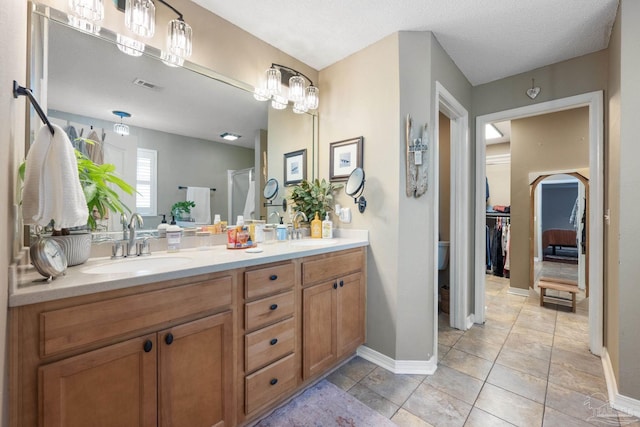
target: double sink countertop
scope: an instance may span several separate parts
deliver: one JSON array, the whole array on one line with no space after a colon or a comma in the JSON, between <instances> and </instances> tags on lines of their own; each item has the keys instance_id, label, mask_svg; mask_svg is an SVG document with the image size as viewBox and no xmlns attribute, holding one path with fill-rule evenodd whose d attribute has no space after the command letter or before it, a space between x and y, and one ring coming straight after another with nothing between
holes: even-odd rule
<instances>
[{"instance_id":1,"label":"double sink countertop","mask_svg":"<svg viewBox=\"0 0 640 427\"><path fill-rule=\"evenodd\" d=\"M149 256L133 257L115 260L105 257L90 258L86 263L68 268L65 275L49 281L40 276L31 265L16 267L14 279L10 285L9 306L18 306L124 288L162 281L264 264L365 246L369 245L368 230L336 230L338 237L329 240L315 239L306 239L258 244L257 250L241 249L227 249L225 245L212 246L206 249L191 248L169 253L165 251L155 252Z\"/></svg>"}]
</instances>

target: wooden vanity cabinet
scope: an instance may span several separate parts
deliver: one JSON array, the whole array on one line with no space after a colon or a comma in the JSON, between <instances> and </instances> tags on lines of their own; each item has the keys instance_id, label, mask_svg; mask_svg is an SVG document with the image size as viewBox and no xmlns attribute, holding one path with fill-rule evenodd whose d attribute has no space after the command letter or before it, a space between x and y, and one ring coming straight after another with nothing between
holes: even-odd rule
<instances>
[{"instance_id":1,"label":"wooden vanity cabinet","mask_svg":"<svg viewBox=\"0 0 640 427\"><path fill-rule=\"evenodd\" d=\"M323 373L344 357L354 352L365 340L365 293L366 273L364 248L351 251L347 251L315 257L302 263L303 288L302 292L303 332L303 378L307 380Z\"/></svg>"}]
</instances>

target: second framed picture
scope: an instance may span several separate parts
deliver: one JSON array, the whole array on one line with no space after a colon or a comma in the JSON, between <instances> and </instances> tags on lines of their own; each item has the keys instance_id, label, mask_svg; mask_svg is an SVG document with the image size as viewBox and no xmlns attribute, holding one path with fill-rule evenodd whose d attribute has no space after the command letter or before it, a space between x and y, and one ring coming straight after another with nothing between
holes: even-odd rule
<instances>
[{"instance_id":1,"label":"second framed picture","mask_svg":"<svg viewBox=\"0 0 640 427\"><path fill-rule=\"evenodd\" d=\"M346 181L353 170L357 167L363 167L363 136L331 143L330 144L330 181Z\"/></svg>"},{"instance_id":2,"label":"second framed picture","mask_svg":"<svg viewBox=\"0 0 640 427\"><path fill-rule=\"evenodd\" d=\"M297 151L284 154L284 185L287 186L299 184L306 178L306 163L307 165L306 157L307 149L303 149Z\"/></svg>"}]
</instances>

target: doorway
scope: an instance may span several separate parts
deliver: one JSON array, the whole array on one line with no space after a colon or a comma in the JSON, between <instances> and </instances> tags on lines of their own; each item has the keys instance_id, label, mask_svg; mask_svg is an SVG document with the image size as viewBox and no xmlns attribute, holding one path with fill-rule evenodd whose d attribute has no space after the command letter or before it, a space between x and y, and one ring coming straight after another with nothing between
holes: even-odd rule
<instances>
[{"instance_id":1,"label":"doorway","mask_svg":"<svg viewBox=\"0 0 640 427\"><path fill-rule=\"evenodd\" d=\"M484 129L486 124L498 121L530 117L582 107L588 107L589 134L589 187L590 191L588 213L588 241L592 242L588 266L588 278L590 286L589 311L589 336L591 352L599 356L602 350L603 284L603 169L603 91L589 93L476 117L476 129ZM474 314L476 323L485 323L485 262L484 258L485 234L485 137L485 132L476 132L476 170L475 259ZM511 288L512 293L523 294L528 291L523 289Z\"/></svg>"}]
</instances>

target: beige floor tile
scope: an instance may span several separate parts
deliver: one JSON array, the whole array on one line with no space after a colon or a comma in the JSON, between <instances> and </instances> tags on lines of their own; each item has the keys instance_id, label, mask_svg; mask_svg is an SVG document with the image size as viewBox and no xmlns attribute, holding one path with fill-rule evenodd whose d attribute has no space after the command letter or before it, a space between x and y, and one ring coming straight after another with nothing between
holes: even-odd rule
<instances>
[{"instance_id":1,"label":"beige floor tile","mask_svg":"<svg viewBox=\"0 0 640 427\"><path fill-rule=\"evenodd\" d=\"M546 380L548 376L550 362L549 361L542 359L505 347L498 356L496 363ZM527 351L526 347L521 347L517 350Z\"/></svg>"},{"instance_id":2,"label":"beige floor tile","mask_svg":"<svg viewBox=\"0 0 640 427\"><path fill-rule=\"evenodd\" d=\"M391 419L397 426L402 427L434 427L433 425L423 420L417 416L409 412L402 408L401 407Z\"/></svg>"},{"instance_id":3,"label":"beige floor tile","mask_svg":"<svg viewBox=\"0 0 640 427\"><path fill-rule=\"evenodd\" d=\"M474 407L469 415L464 427L509 427L514 425L497 417L479 409L476 407Z\"/></svg>"},{"instance_id":4,"label":"beige floor tile","mask_svg":"<svg viewBox=\"0 0 640 427\"><path fill-rule=\"evenodd\" d=\"M543 422L543 427L583 427L590 424L585 421L572 417L550 407L546 407Z\"/></svg>"},{"instance_id":5,"label":"beige floor tile","mask_svg":"<svg viewBox=\"0 0 640 427\"><path fill-rule=\"evenodd\" d=\"M485 380L492 366L492 362L456 349L452 348L441 362L444 365L483 381Z\"/></svg>"},{"instance_id":6,"label":"beige floor tile","mask_svg":"<svg viewBox=\"0 0 640 427\"><path fill-rule=\"evenodd\" d=\"M403 406L404 409L416 415L427 422L435 426L447 426L454 427L463 426L471 410L472 406L446 393L442 392L423 382L407 401Z\"/></svg>"},{"instance_id":7,"label":"beige floor tile","mask_svg":"<svg viewBox=\"0 0 640 427\"><path fill-rule=\"evenodd\" d=\"M439 366L434 375L428 376L425 380L426 383L442 391L460 399L467 403L473 405L483 385L483 381L477 379L454 369L442 365Z\"/></svg>"},{"instance_id":8,"label":"beige floor tile","mask_svg":"<svg viewBox=\"0 0 640 427\"><path fill-rule=\"evenodd\" d=\"M604 376L590 374L576 369L572 367L551 363L549 378L549 382L562 386L587 395L601 393L606 395L607 392L606 383Z\"/></svg>"},{"instance_id":9,"label":"beige floor tile","mask_svg":"<svg viewBox=\"0 0 640 427\"><path fill-rule=\"evenodd\" d=\"M588 340L584 341L555 334L554 338L554 342L553 347L561 349L578 353L589 353L589 347Z\"/></svg>"},{"instance_id":10,"label":"beige floor tile","mask_svg":"<svg viewBox=\"0 0 640 427\"><path fill-rule=\"evenodd\" d=\"M469 353L493 362L498 355L503 344L493 344L474 337L469 335L465 335L459 339L453 348Z\"/></svg>"},{"instance_id":11,"label":"beige floor tile","mask_svg":"<svg viewBox=\"0 0 640 427\"><path fill-rule=\"evenodd\" d=\"M606 410L609 405L606 402L606 396L602 394L586 395L552 383L550 382L547 389L546 406L583 421L590 422L594 421L600 411Z\"/></svg>"},{"instance_id":12,"label":"beige floor tile","mask_svg":"<svg viewBox=\"0 0 640 427\"><path fill-rule=\"evenodd\" d=\"M440 362L446 355L451 348L451 347L438 343L438 362Z\"/></svg>"},{"instance_id":13,"label":"beige floor tile","mask_svg":"<svg viewBox=\"0 0 640 427\"><path fill-rule=\"evenodd\" d=\"M487 382L544 405L547 382L546 380L514 369L509 368L499 364L495 364L487 378Z\"/></svg>"},{"instance_id":14,"label":"beige floor tile","mask_svg":"<svg viewBox=\"0 0 640 427\"><path fill-rule=\"evenodd\" d=\"M390 401L381 396L370 389L360 384L357 384L347 392L369 407L373 409L382 415L387 418L391 418L399 408L399 405L395 405Z\"/></svg>"},{"instance_id":15,"label":"beige floor tile","mask_svg":"<svg viewBox=\"0 0 640 427\"><path fill-rule=\"evenodd\" d=\"M539 343L527 336L522 334L517 334L511 333L507 339L502 349L509 349L524 353L530 356L549 361L551 357L551 346Z\"/></svg>"},{"instance_id":16,"label":"beige floor tile","mask_svg":"<svg viewBox=\"0 0 640 427\"><path fill-rule=\"evenodd\" d=\"M575 369L597 376L604 378L604 371L600 357L594 355L589 352L580 352L568 351L554 346L552 350L551 362L556 364Z\"/></svg>"},{"instance_id":17,"label":"beige floor tile","mask_svg":"<svg viewBox=\"0 0 640 427\"><path fill-rule=\"evenodd\" d=\"M326 377L327 380L335 385L341 389L347 391L356 384L356 381L344 375L336 370Z\"/></svg>"},{"instance_id":18,"label":"beige floor tile","mask_svg":"<svg viewBox=\"0 0 640 427\"><path fill-rule=\"evenodd\" d=\"M548 346L552 346L554 336L552 331L547 332L538 330L532 329L527 325L519 324L516 322L511 332L510 336L516 336L523 341L526 342L541 344Z\"/></svg>"},{"instance_id":19,"label":"beige floor tile","mask_svg":"<svg viewBox=\"0 0 640 427\"><path fill-rule=\"evenodd\" d=\"M438 333L438 343L449 347L453 347L460 338L464 335L464 331L453 329L446 330L440 330Z\"/></svg>"},{"instance_id":20,"label":"beige floor tile","mask_svg":"<svg viewBox=\"0 0 640 427\"><path fill-rule=\"evenodd\" d=\"M394 374L388 370L378 367L358 383L368 388L400 407L417 387L422 382L407 375Z\"/></svg>"},{"instance_id":21,"label":"beige floor tile","mask_svg":"<svg viewBox=\"0 0 640 427\"><path fill-rule=\"evenodd\" d=\"M509 333L509 329L500 329L489 327L474 326L467 331L464 336L480 340L487 342L491 344L502 346L504 343Z\"/></svg>"},{"instance_id":22,"label":"beige floor tile","mask_svg":"<svg viewBox=\"0 0 640 427\"><path fill-rule=\"evenodd\" d=\"M479 396L475 406L503 420L505 420L515 425L525 427L531 426L539 427L542 423L544 409L543 405L498 387L486 383Z\"/></svg>"}]
</instances>

